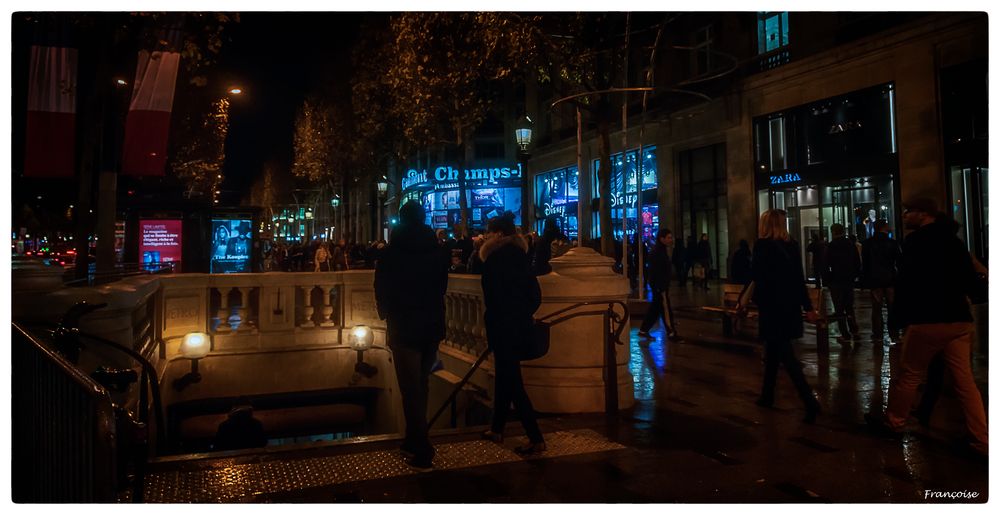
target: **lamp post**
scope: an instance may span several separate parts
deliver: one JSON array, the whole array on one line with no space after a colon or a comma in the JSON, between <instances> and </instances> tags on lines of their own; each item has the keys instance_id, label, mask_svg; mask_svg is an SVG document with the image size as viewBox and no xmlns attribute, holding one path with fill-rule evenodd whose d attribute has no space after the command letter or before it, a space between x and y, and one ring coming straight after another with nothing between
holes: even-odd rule
<instances>
[{"instance_id":1,"label":"lamp post","mask_svg":"<svg viewBox=\"0 0 1000 515\"><path fill-rule=\"evenodd\" d=\"M377 181L378 203L377 215L378 225L377 223L378 233L376 236L376 241L382 239L383 233L383 227L382 218L384 206L384 202L388 189L388 181L384 175Z\"/></svg>"},{"instance_id":2,"label":"lamp post","mask_svg":"<svg viewBox=\"0 0 1000 515\"><path fill-rule=\"evenodd\" d=\"M180 353L183 358L191 360L191 371L180 378L174 381L173 386L177 391L181 391L191 384L200 382L201 378L198 368L198 360L206 357L211 349L211 339L209 335L201 332L194 332L185 335L180 346Z\"/></svg>"},{"instance_id":3,"label":"lamp post","mask_svg":"<svg viewBox=\"0 0 1000 515\"><path fill-rule=\"evenodd\" d=\"M340 205L341 201L340 196L335 194L330 200L330 204L333 210L333 216L334 230L337 226L342 225L338 222L337 215L338 209ZM332 230L330 235L331 241L337 241L334 237L334 233Z\"/></svg>"},{"instance_id":4,"label":"lamp post","mask_svg":"<svg viewBox=\"0 0 1000 515\"><path fill-rule=\"evenodd\" d=\"M534 122L526 115L520 118L515 126L515 140L518 146L518 160L521 170L521 187L522 219L522 227L526 232L530 229L529 219L532 217L531 210L524 206L534 206L533 200L528 198L528 185L527 162L530 158L529 147L532 141L533 131L532 127Z\"/></svg>"}]
</instances>

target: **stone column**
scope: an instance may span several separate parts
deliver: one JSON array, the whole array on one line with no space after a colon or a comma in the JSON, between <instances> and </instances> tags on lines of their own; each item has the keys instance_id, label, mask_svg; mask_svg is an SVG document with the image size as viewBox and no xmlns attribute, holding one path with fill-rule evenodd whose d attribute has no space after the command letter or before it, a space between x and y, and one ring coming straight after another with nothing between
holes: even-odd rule
<instances>
[{"instance_id":1,"label":"stone column","mask_svg":"<svg viewBox=\"0 0 1000 515\"><path fill-rule=\"evenodd\" d=\"M312 319L314 312L314 308L312 305L312 296L313 286L303 286L304 294L304 306L303 310L304 314L304 319L299 327L306 328L313 328L315 325Z\"/></svg>"},{"instance_id":2,"label":"stone column","mask_svg":"<svg viewBox=\"0 0 1000 515\"><path fill-rule=\"evenodd\" d=\"M220 321L217 332L227 331L231 331L232 328L228 321L229 315L229 299L228 299L231 288L226 287L224 288L218 288L220 295L220 307L217 314Z\"/></svg>"},{"instance_id":3,"label":"stone column","mask_svg":"<svg viewBox=\"0 0 1000 515\"><path fill-rule=\"evenodd\" d=\"M334 309L330 299L332 293L336 287L334 284L329 286L320 286L323 293L323 300L324 304L322 309L323 317L321 324L322 327L332 327L336 325L335 321L331 319Z\"/></svg>"},{"instance_id":4,"label":"stone column","mask_svg":"<svg viewBox=\"0 0 1000 515\"><path fill-rule=\"evenodd\" d=\"M240 323L237 330L240 332L246 332L251 330L249 318L249 293L251 288L247 287L238 287L241 297L241 303L238 312L240 319Z\"/></svg>"},{"instance_id":5,"label":"stone column","mask_svg":"<svg viewBox=\"0 0 1000 515\"><path fill-rule=\"evenodd\" d=\"M543 412L562 413L602 412L605 408L604 360L605 360L603 315L591 315L568 320L552 327L549 353L541 359L521 363L526 388L536 409ZM605 257L587 247L575 247L562 256L551 260L553 272L539 278L542 291L542 304L535 316L537 318L580 302L614 300L626 302L630 291L628 280L612 271L613 259ZM619 409L626 409L634 404L633 378L628 368L630 350L627 327L621 338L625 344L615 346L618 383ZM605 305L583 306L572 311L598 311L606 309Z\"/></svg>"}]
</instances>

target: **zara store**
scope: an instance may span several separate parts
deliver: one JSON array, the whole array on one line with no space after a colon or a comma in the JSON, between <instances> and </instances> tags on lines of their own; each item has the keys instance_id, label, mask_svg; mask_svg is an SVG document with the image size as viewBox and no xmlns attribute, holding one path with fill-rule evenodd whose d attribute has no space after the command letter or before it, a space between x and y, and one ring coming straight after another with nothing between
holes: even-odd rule
<instances>
[{"instance_id":1,"label":"zara store","mask_svg":"<svg viewBox=\"0 0 1000 515\"><path fill-rule=\"evenodd\" d=\"M787 211L789 233L800 245L808 276L814 275L806 249L813 239L821 237L829 243L831 225L839 223L860 242L872 237L876 220L887 220L893 238L901 237L898 191L898 163L896 134L895 89L893 84L884 84L758 117L753 122L758 207L761 213L770 207Z\"/></svg>"}]
</instances>

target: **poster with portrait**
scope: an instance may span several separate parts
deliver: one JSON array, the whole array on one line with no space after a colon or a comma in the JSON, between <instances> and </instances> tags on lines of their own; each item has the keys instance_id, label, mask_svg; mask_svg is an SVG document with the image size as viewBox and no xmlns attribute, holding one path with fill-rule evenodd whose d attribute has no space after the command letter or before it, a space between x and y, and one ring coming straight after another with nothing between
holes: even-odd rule
<instances>
[{"instance_id":1,"label":"poster with portrait","mask_svg":"<svg viewBox=\"0 0 1000 515\"><path fill-rule=\"evenodd\" d=\"M182 220L176 219L167 220L161 219L139 219L139 256L144 267L150 268L163 263L174 263L174 272L180 272L179 266L182 259Z\"/></svg>"},{"instance_id":2,"label":"poster with portrait","mask_svg":"<svg viewBox=\"0 0 1000 515\"><path fill-rule=\"evenodd\" d=\"M212 219L212 238L210 268L210 273L242 273L251 271L252 229L251 221L247 219Z\"/></svg>"}]
</instances>

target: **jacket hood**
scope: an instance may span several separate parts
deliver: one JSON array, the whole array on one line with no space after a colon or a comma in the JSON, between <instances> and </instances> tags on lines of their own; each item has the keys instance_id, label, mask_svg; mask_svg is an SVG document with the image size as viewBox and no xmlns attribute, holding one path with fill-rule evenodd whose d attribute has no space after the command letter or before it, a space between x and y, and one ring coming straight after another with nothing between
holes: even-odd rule
<instances>
[{"instance_id":1,"label":"jacket hood","mask_svg":"<svg viewBox=\"0 0 1000 515\"><path fill-rule=\"evenodd\" d=\"M522 252L526 253L528 249L528 245L524 238L516 234L515 235L487 239L482 245L479 251L480 259L484 262L488 259L491 254L503 247L509 245L513 245L519 248Z\"/></svg>"}]
</instances>

